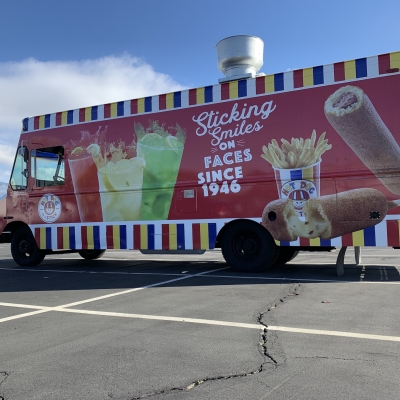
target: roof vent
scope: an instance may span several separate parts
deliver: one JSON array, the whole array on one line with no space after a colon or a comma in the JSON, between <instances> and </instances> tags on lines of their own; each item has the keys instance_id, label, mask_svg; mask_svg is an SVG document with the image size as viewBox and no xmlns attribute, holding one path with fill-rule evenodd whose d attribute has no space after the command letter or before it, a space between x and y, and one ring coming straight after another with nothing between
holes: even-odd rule
<instances>
[{"instance_id":1,"label":"roof vent","mask_svg":"<svg viewBox=\"0 0 400 400\"><path fill-rule=\"evenodd\" d=\"M256 77L258 72L263 64L263 56L264 44L263 40L258 37L245 35L239 35L226 38L218 42L216 46L219 70L226 76L223 78L219 79L219 83L235 80L252 78Z\"/></svg>"}]
</instances>

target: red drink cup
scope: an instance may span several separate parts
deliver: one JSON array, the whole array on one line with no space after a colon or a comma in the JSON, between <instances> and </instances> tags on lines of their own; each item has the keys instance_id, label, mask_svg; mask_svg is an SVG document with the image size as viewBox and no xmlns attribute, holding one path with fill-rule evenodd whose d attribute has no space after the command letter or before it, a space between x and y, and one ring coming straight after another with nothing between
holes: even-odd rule
<instances>
[{"instance_id":1,"label":"red drink cup","mask_svg":"<svg viewBox=\"0 0 400 400\"><path fill-rule=\"evenodd\" d=\"M97 168L91 155L89 155L83 158L71 159L68 160L75 193L81 222L98 222L103 220L102 213L98 179Z\"/></svg>"}]
</instances>

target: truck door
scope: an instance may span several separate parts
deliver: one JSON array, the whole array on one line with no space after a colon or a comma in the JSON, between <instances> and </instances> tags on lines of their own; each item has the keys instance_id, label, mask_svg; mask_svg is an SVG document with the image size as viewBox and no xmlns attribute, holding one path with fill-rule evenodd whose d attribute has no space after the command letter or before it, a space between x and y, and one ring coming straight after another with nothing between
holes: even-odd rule
<instances>
[{"instance_id":1,"label":"truck door","mask_svg":"<svg viewBox=\"0 0 400 400\"><path fill-rule=\"evenodd\" d=\"M63 146L44 147L40 143L35 143L30 146L30 172L28 182L29 204L32 209L32 223L71 222L71 209L65 205L68 204L65 195L65 177L64 150Z\"/></svg>"},{"instance_id":2,"label":"truck door","mask_svg":"<svg viewBox=\"0 0 400 400\"><path fill-rule=\"evenodd\" d=\"M28 223L28 195L27 197L29 171L28 167L29 161L29 151L26 145L22 144L17 150L10 180L10 185L12 190L10 198L7 201L7 215L11 217L15 220L23 221Z\"/></svg>"}]
</instances>

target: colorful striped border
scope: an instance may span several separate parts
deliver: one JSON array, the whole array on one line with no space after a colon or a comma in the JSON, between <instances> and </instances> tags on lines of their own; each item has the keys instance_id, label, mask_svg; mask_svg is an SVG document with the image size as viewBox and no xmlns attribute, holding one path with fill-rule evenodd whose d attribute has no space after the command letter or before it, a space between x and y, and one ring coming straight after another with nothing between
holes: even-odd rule
<instances>
[{"instance_id":1,"label":"colorful striped border","mask_svg":"<svg viewBox=\"0 0 400 400\"><path fill-rule=\"evenodd\" d=\"M296 241L291 242L275 241L278 246L303 246L307 247L311 246L316 247L326 246L331 247L351 246L372 247L400 247L400 220L386 220L376 225L366 229L354 232L329 240L324 240L319 238L311 239L300 238Z\"/></svg>"},{"instance_id":2,"label":"colorful striped border","mask_svg":"<svg viewBox=\"0 0 400 400\"><path fill-rule=\"evenodd\" d=\"M102 223L91 225L76 224L67 226L31 226L34 235L39 248L45 250L106 249L169 250L208 250L214 248L218 232L226 221L219 220L214 222L203 222L181 221L174 223L167 221L159 221L152 223L136 223L118 224Z\"/></svg>"},{"instance_id":3,"label":"colorful striped border","mask_svg":"<svg viewBox=\"0 0 400 400\"><path fill-rule=\"evenodd\" d=\"M207 250L214 249L217 236L222 227L232 220L216 220L205 222L200 220L194 221L155 221L151 223L131 223L121 224L101 223L90 225L77 224L65 226L38 226L32 225L31 228L40 249L48 250L83 249L126 249L149 250ZM329 246L338 247L345 246L400 247L400 219L391 219L383 221L377 225L330 240L301 238L292 242L275 241L278 246L297 246L314 247ZM389 216L393 218L399 218L400 216ZM258 223L261 219L253 219Z\"/></svg>"},{"instance_id":4,"label":"colorful striped border","mask_svg":"<svg viewBox=\"0 0 400 400\"><path fill-rule=\"evenodd\" d=\"M27 118L23 120L23 132L38 130L108 119L181 108L185 108L208 103L217 103L223 101L283 91L288 91L303 88L365 78L371 78L391 73L398 73L400 69L400 51L376 56L363 58L280 73L250 79L227 82L221 84L136 99L66 111Z\"/></svg>"},{"instance_id":5,"label":"colorful striped border","mask_svg":"<svg viewBox=\"0 0 400 400\"><path fill-rule=\"evenodd\" d=\"M127 229L126 225L106 225L106 240L108 249L128 249L127 242Z\"/></svg>"}]
</instances>

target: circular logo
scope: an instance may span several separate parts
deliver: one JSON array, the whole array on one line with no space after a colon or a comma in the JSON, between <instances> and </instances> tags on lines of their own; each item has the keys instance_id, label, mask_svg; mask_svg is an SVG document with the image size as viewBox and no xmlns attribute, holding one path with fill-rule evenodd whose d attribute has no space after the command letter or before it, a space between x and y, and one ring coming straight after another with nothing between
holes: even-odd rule
<instances>
[{"instance_id":1,"label":"circular logo","mask_svg":"<svg viewBox=\"0 0 400 400\"><path fill-rule=\"evenodd\" d=\"M281 198L284 199L288 198L292 200L294 205L295 209L301 210L308 199L317 197L317 192L315 184L313 182L306 180L295 180L293 181L285 182L282 187L281 192Z\"/></svg>"},{"instance_id":2,"label":"circular logo","mask_svg":"<svg viewBox=\"0 0 400 400\"><path fill-rule=\"evenodd\" d=\"M58 197L52 194L45 194L40 200L38 206L38 213L40 217L44 222L49 223L55 222L59 217L61 213L61 203Z\"/></svg>"}]
</instances>

